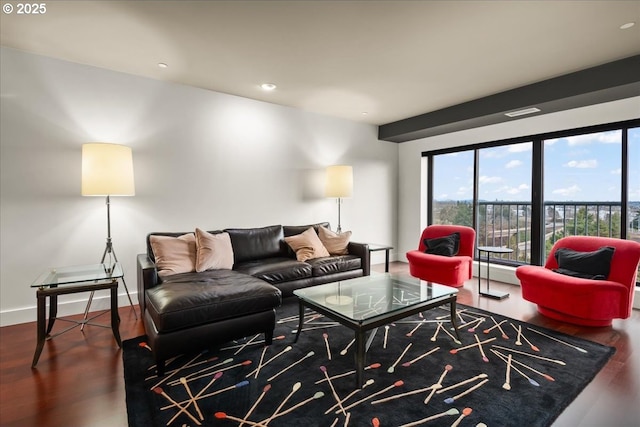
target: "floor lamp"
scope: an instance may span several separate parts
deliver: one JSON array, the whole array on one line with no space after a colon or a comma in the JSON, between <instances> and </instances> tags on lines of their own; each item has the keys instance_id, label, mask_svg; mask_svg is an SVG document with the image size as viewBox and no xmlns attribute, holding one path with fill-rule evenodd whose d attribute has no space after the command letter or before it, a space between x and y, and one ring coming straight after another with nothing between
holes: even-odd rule
<instances>
[{"instance_id":1,"label":"floor lamp","mask_svg":"<svg viewBox=\"0 0 640 427\"><path fill-rule=\"evenodd\" d=\"M351 197L353 190L353 173L352 166L342 165L336 165L332 166L328 166L326 170L326 177L325 196L331 198L336 198L338 206L338 225L336 231L339 235L342 232L341 227L341 208L342 198ZM341 289L341 283L339 280L338 285L338 293L335 295L331 295L326 298L326 302L329 304L343 306L352 304L353 298L347 295L343 295Z\"/></svg>"},{"instance_id":2,"label":"floor lamp","mask_svg":"<svg viewBox=\"0 0 640 427\"><path fill-rule=\"evenodd\" d=\"M353 171L352 166L342 165L336 165L332 166L328 166L326 170L326 179L325 196L331 198L337 198L338 210L338 220L337 233L341 233L341 208L342 198L351 197L353 190Z\"/></svg>"},{"instance_id":3,"label":"floor lamp","mask_svg":"<svg viewBox=\"0 0 640 427\"><path fill-rule=\"evenodd\" d=\"M109 269L118 261L112 244L110 222L110 196L131 196L135 195L132 153L131 148L121 145L105 143L91 143L82 145L82 196L106 196L107 216L107 233L106 246L101 261L102 265L109 256ZM122 281L133 312L137 320L137 314L123 276ZM84 314L86 320L95 292L91 292Z\"/></svg>"}]
</instances>

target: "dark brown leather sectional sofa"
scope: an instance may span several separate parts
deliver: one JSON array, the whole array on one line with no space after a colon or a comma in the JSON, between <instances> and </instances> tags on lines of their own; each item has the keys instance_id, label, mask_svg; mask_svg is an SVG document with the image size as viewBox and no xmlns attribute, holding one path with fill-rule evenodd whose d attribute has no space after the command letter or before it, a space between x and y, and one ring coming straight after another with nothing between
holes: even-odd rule
<instances>
[{"instance_id":1,"label":"dark brown leather sectional sofa","mask_svg":"<svg viewBox=\"0 0 640 427\"><path fill-rule=\"evenodd\" d=\"M363 276L370 274L369 250L367 244L350 242L347 255L324 257L301 262L297 260L295 254L285 242L284 237L300 234L311 226L315 228L322 226L329 227L329 222L304 226L288 226L276 225L259 228L229 229L221 230L229 233L234 254L233 270L213 270L176 274L162 278L158 276L153 252L150 242L150 236L157 235L178 237L189 232L164 232L150 233L147 237L147 253L137 256L138 298L148 339L156 360L159 374L164 373L164 361L179 354L195 352L216 344L258 333L264 333L266 345L271 343L275 321L275 309L282 303L280 298L290 296L295 289Z\"/></svg>"}]
</instances>

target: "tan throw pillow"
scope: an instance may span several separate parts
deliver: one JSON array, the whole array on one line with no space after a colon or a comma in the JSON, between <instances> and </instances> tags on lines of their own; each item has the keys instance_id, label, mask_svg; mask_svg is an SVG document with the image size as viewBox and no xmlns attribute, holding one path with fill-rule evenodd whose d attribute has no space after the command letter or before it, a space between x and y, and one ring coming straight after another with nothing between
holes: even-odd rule
<instances>
[{"instance_id":1,"label":"tan throw pillow","mask_svg":"<svg viewBox=\"0 0 640 427\"><path fill-rule=\"evenodd\" d=\"M297 260L302 262L311 259L322 257L329 257L329 253L320 240L313 227L311 227L303 233L285 238L286 243L295 251Z\"/></svg>"},{"instance_id":2,"label":"tan throw pillow","mask_svg":"<svg viewBox=\"0 0 640 427\"><path fill-rule=\"evenodd\" d=\"M234 261L234 254L229 233L223 233L211 234L196 227L196 271L201 272L212 269L232 269Z\"/></svg>"},{"instance_id":3,"label":"tan throw pillow","mask_svg":"<svg viewBox=\"0 0 640 427\"><path fill-rule=\"evenodd\" d=\"M352 233L351 231L347 231L339 234L332 231L325 227L319 227L319 231L318 235L320 240L327 250L331 255L347 255L348 251L347 247Z\"/></svg>"},{"instance_id":4,"label":"tan throw pillow","mask_svg":"<svg viewBox=\"0 0 640 427\"><path fill-rule=\"evenodd\" d=\"M156 262L158 270L158 275L162 277L180 273L191 272L195 271L196 247L196 241L193 233L189 233L178 237L162 236L150 236L150 242Z\"/></svg>"}]
</instances>

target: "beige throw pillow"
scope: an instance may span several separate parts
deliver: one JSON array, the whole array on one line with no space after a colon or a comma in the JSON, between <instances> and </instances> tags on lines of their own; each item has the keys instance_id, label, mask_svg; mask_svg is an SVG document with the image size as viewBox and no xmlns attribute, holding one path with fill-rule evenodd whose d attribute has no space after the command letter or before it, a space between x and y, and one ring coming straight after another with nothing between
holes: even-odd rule
<instances>
[{"instance_id":1,"label":"beige throw pillow","mask_svg":"<svg viewBox=\"0 0 640 427\"><path fill-rule=\"evenodd\" d=\"M302 262L311 259L322 257L329 257L329 253L320 240L313 227L311 227L300 234L284 238L286 242L296 253L297 260Z\"/></svg>"},{"instance_id":2,"label":"beige throw pillow","mask_svg":"<svg viewBox=\"0 0 640 427\"><path fill-rule=\"evenodd\" d=\"M162 236L150 236L150 242L156 262L158 270L158 275L162 277L180 273L191 272L195 271L196 247L196 241L193 233L189 233L178 237Z\"/></svg>"},{"instance_id":3,"label":"beige throw pillow","mask_svg":"<svg viewBox=\"0 0 640 427\"><path fill-rule=\"evenodd\" d=\"M196 271L201 272L212 269L232 269L234 262L234 254L229 233L223 233L211 234L196 227Z\"/></svg>"},{"instance_id":4,"label":"beige throw pillow","mask_svg":"<svg viewBox=\"0 0 640 427\"><path fill-rule=\"evenodd\" d=\"M331 255L348 255L348 249L347 249L352 232L348 231L338 234L325 227L320 227L318 235L320 240L327 250Z\"/></svg>"}]
</instances>

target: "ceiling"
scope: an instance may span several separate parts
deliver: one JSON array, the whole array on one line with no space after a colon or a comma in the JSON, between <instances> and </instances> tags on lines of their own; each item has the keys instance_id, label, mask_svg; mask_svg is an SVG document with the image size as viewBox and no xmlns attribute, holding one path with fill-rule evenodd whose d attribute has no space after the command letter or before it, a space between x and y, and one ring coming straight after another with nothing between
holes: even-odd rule
<instances>
[{"instance_id":1,"label":"ceiling","mask_svg":"<svg viewBox=\"0 0 640 427\"><path fill-rule=\"evenodd\" d=\"M0 14L0 42L3 46L83 64L198 87L376 125L381 125L423 114L640 54L640 0L632 1L553 1L47 1L45 15ZM278 88L269 92L261 90L260 83L275 83ZM624 31L618 27L633 20L638 24ZM168 68L157 67L160 62L166 63Z\"/></svg>"}]
</instances>

